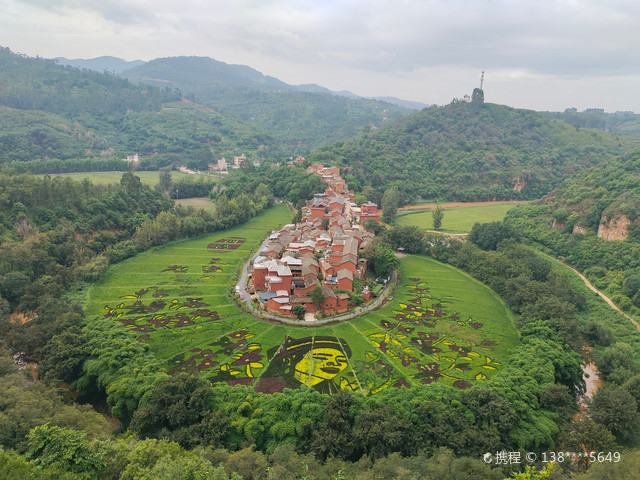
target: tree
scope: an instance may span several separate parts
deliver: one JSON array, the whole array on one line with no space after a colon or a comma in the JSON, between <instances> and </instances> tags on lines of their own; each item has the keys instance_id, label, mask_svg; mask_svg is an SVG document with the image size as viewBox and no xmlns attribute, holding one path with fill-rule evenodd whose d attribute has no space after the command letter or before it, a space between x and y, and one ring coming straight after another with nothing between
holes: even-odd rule
<instances>
[{"instance_id":1,"label":"tree","mask_svg":"<svg viewBox=\"0 0 640 480\"><path fill-rule=\"evenodd\" d=\"M303 320L304 317L306 313L306 308L302 305L298 304L293 307L292 312L298 319L299 320Z\"/></svg>"},{"instance_id":2,"label":"tree","mask_svg":"<svg viewBox=\"0 0 640 480\"><path fill-rule=\"evenodd\" d=\"M604 452L617 450L616 439L606 427L596 422L589 418L583 418L579 420L571 422L568 428L559 435L559 441L560 451L564 450L576 452ZM589 457L582 457L577 460L584 467L588 466L589 462Z\"/></svg>"},{"instance_id":3,"label":"tree","mask_svg":"<svg viewBox=\"0 0 640 480\"><path fill-rule=\"evenodd\" d=\"M349 459L356 448L353 432L353 427L355 422L357 405L355 396L342 389L340 392L327 398L325 405L325 414L317 429L313 432L312 449L316 456L323 460L329 457L336 457L345 459Z\"/></svg>"},{"instance_id":4,"label":"tree","mask_svg":"<svg viewBox=\"0 0 640 480\"><path fill-rule=\"evenodd\" d=\"M497 221L495 222L481 224L479 223L474 224L468 236L468 240L476 245L483 250L496 250L498 245L502 240L515 237L515 233L509 224Z\"/></svg>"},{"instance_id":5,"label":"tree","mask_svg":"<svg viewBox=\"0 0 640 480\"><path fill-rule=\"evenodd\" d=\"M245 480L261 480L265 478L264 474L267 471L268 463L266 456L260 451L256 451L254 446L251 446L238 451L230 455L226 463L227 469L240 475Z\"/></svg>"},{"instance_id":6,"label":"tree","mask_svg":"<svg viewBox=\"0 0 640 480\"><path fill-rule=\"evenodd\" d=\"M43 425L35 428L28 434L28 442L29 446L26 456L37 464L46 467L55 467L61 470L74 472L82 479L97 479L102 478L100 474L106 467L104 456L104 451L92 448L85 440L85 434L74 430L59 427Z\"/></svg>"},{"instance_id":7,"label":"tree","mask_svg":"<svg viewBox=\"0 0 640 480\"><path fill-rule=\"evenodd\" d=\"M505 480L513 479L514 480L542 480L550 478L550 476L555 467L555 463L548 463L545 467L540 470L536 470L534 466L529 465L525 466L525 472L521 473L514 473L513 476Z\"/></svg>"},{"instance_id":8,"label":"tree","mask_svg":"<svg viewBox=\"0 0 640 480\"><path fill-rule=\"evenodd\" d=\"M145 436L155 436L162 428L171 431L189 427L202 421L210 410L210 403L212 395L212 387L208 381L200 377L186 373L181 373L167 378L153 389L148 401L133 414L131 429Z\"/></svg>"},{"instance_id":9,"label":"tree","mask_svg":"<svg viewBox=\"0 0 640 480\"><path fill-rule=\"evenodd\" d=\"M354 201L357 205L361 205L365 203L367 203L368 200L366 196L360 193L356 193L354 197Z\"/></svg>"},{"instance_id":10,"label":"tree","mask_svg":"<svg viewBox=\"0 0 640 480\"><path fill-rule=\"evenodd\" d=\"M50 340L47 343L39 352L44 358L40 363L38 368L40 378L49 380L56 379L71 383L81 376L84 362L89 356L86 344L86 337L78 326L72 326Z\"/></svg>"},{"instance_id":11,"label":"tree","mask_svg":"<svg viewBox=\"0 0 640 480\"><path fill-rule=\"evenodd\" d=\"M640 375L636 375L631 378L622 385L622 388L629 392L635 399L640 408Z\"/></svg>"},{"instance_id":12,"label":"tree","mask_svg":"<svg viewBox=\"0 0 640 480\"><path fill-rule=\"evenodd\" d=\"M389 232L389 237L392 248L396 250L403 247L405 253L421 253L424 247L423 238L423 233L418 226L401 225L393 227Z\"/></svg>"},{"instance_id":13,"label":"tree","mask_svg":"<svg viewBox=\"0 0 640 480\"><path fill-rule=\"evenodd\" d=\"M364 228L369 231L373 231L374 235L378 235L386 231L386 226L372 219L367 219L364 223Z\"/></svg>"},{"instance_id":14,"label":"tree","mask_svg":"<svg viewBox=\"0 0 640 480\"><path fill-rule=\"evenodd\" d=\"M484 93L482 89L478 88L474 88L474 89L472 93L471 103L480 105L484 104Z\"/></svg>"},{"instance_id":15,"label":"tree","mask_svg":"<svg viewBox=\"0 0 640 480\"><path fill-rule=\"evenodd\" d=\"M440 205L436 205L436 208L434 209L432 213L433 223L433 227L435 230L439 230L441 226L444 215L444 210Z\"/></svg>"},{"instance_id":16,"label":"tree","mask_svg":"<svg viewBox=\"0 0 640 480\"><path fill-rule=\"evenodd\" d=\"M160 441L150 439L137 442L129 451L126 456L128 461L119 478L123 480L144 479L193 480L202 479L225 480L229 478L221 467L215 467L207 460L200 458L193 453L185 450L177 444L164 439ZM234 474L233 479L239 479Z\"/></svg>"},{"instance_id":17,"label":"tree","mask_svg":"<svg viewBox=\"0 0 640 480\"><path fill-rule=\"evenodd\" d=\"M390 248L377 245L370 255L369 260L374 270L379 277L384 278L388 278L396 267L397 268L399 264L399 259L396 257L394 251Z\"/></svg>"},{"instance_id":18,"label":"tree","mask_svg":"<svg viewBox=\"0 0 640 480\"><path fill-rule=\"evenodd\" d=\"M124 190L128 193L137 193L142 187L141 181L139 177L130 172L125 172L121 178L120 184Z\"/></svg>"},{"instance_id":19,"label":"tree","mask_svg":"<svg viewBox=\"0 0 640 480\"><path fill-rule=\"evenodd\" d=\"M635 398L627 390L620 388L609 388L597 390L589 404L589 414L594 421L603 425L608 429L620 440L624 442L632 440L640 430L640 416Z\"/></svg>"},{"instance_id":20,"label":"tree","mask_svg":"<svg viewBox=\"0 0 640 480\"><path fill-rule=\"evenodd\" d=\"M321 287L317 286L319 287L315 287L310 293L310 296L314 305L317 309L320 309L323 303L324 303L325 297Z\"/></svg>"},{"instance_id":21,"label":"tree","mask_svg":"<svg viewBox=\"0 0 640 480\"><path fill-rule=\"evenodd\" d=\"M381 205L383 212L382 218L384 222L389 224L393 223L399 205L400 199L400 195L396 187L393 187L386 190L383 196Z\"/></svg>"},{"instance_id":22,"label":"tree","mask_svg":"<svg viewBox=\"0 0 640 480\"><path fill-rule=\"evenodd\" d=\"M633 376L637 371L637 367L634 360L634 356L633 347L627 343L619 342L609 347L596 357L596 363L603 375L607 378L613 376L620 379L624 382Z\"/></svg>"},{"instance_id":23,"label":"tree","mask_svg":"<svg viewBox=\"0 0 640 480\"><path fill-rule=\"evenodd\" d=\"M388 455L393 452L400 452L404 448L410 448L407 444L407 440L410 436L411 430L407 424L399 418L395 411L389 404L382 407L363 411L357 416L353 429L353 441L357 445L360 452L366 454L371 458L380 458Z\"/></svg>"},{"instance_id":24,"label":"tree","mask_svg":"<svg viewBox=\"0 0 640 480\"><path fill-rule=\"evenodd\" d=\"M172 186L171 171L171 167L169 166L163 168L159 170L159 181L156 187L156 189L164 195L164 196L169 197L171 192Z\"/></svg>"},{"instance_id":25,"label":"tree","mask_svg":"<svg viewBox=\"0 0 640 480\"><path fill-rule=\"evenodd\" d=\"M268 208L274 205L274 196L269 186L261 182L257 187L253 195L256 201L262 203L264 208ZM252 163L250 162L243 162L246 163Z\"/></svg>"}]
</instances>

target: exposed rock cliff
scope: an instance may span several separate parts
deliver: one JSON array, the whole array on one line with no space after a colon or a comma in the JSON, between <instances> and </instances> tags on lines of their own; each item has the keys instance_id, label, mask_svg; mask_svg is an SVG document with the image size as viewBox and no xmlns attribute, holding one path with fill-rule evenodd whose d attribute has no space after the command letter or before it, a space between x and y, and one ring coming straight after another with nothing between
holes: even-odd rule
<instances>
[{"instance_id":1,"label":"exposed rock cliff","mask_svg":"<svg viewBox=\"0 0 640 480\"><path fill-rule=\"evenodd\" d=\"M606 240L614 241L625 240L629 235L628 227L632 222L624 215L609 219L605 216L602 217L598 230L597 236Z\"/></svg>"},{"instance_id":2,"label":"exposed rock cliff","mask_svg":"<svg viewBox=\"0 0 640 480\"><path fill-rule=\"evenodd\" d=\"M525 179L518 177L514 177L516 178L512 178L513 190L517 192L521 191L526 187L527 183L526 183Z\"/></svg>"}]
</instances>

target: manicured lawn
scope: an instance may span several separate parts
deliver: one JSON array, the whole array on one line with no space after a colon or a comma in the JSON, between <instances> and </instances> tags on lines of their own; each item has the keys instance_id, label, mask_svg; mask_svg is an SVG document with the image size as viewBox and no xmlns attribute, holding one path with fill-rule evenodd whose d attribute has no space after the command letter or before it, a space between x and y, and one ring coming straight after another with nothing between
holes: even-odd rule
<instances>
[{"instance_id":1,"label":"manicured lawn","mask_svg":"<svg viewBox=\"0 0 640 480\"><path fill-rule=\"evenodd\" d=\"M450 233L465 233L469 232L475 223L486 223L503 220L507 211L514 207L516 203L492 203L484 205L464 206L444 208L444 215L440 231ZM414 225L426 230L433 230L432 208L428 210L415 212L409 211L402 211L396 218L396 225Z\"/></svg>"},{"instance_id":2,"label":"manicured lawn","mask_svg":"<svg viewBox=\"0 0 640 480\"><path fill-rule=\"evenodd\" d=\"M346 322L318 327L284 326L253 318L239 309L232 300L232 289L239 269L275 225L287 224L291 215L285 206L279 205L241 226L203 237L177 242L145 253L111 268L103 280L89 291L86 309L88 314L110 318L123 324L148 345L170 373L185 371L197 372L214 382L254 384L259 391L278 391L285 387L296 388L305 383L327 392L343 388L372 395L386 388L437 382L464 388L499 371L511 348L519 342L510 312L491 290L457 269L423 256L411 256L401 259L401 280L389 302L379 310Z\"/></svg>"}]
</instances>

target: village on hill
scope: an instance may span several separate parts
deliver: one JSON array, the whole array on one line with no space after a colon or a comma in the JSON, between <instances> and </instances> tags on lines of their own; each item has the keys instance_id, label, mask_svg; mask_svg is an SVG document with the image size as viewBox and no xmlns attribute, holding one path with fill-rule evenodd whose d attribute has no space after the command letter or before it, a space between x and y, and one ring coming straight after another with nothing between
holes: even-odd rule
<instances>
[{"instance_id":1,"label":"village on hill","mask_svg":"<svg viewBox=\"0 0 640 480\"><path fill-rule=\"evenodd\" d=\"M337 167L325 167L320 164L314 164L308 168L308 172L321 176L326 183L325 191L314 195L302 209L302 222L289 224L272 233L250 265L250 280L247 289L259 303L261 308L277 315L300 318L306 314L319 313L323 315L340 314L348 311L353 293L361 294L364 302L371 298L372 292L363 282L367 267L367 260L360 254L373 241L374 233L365 229L364 225L367 220L379 222L380 216L377 205L370 202L357 207L354 201L354 194L348 188Z\"/></svg>"}]
</instances>

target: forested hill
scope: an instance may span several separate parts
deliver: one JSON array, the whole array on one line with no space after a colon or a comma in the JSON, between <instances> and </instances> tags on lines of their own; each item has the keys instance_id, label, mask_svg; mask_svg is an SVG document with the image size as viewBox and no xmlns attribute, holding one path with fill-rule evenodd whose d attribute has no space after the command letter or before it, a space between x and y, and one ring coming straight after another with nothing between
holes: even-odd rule
<instances>
[{"instance_id":1,"label":"forested hill","mask_svg":"<svg viewBox=\"0 0 640 480\"><path fill-rule=\"evenodd\" d=\"M129 154L138 153L142 158L142 168L162 166L174 162L202 169L217 158L244 154L251 160L267 154L277 156L280 152L275 141L263 132L242 122L229 118L210 108L182 99L181 93L173 89L139 85L110 74L62 66L51 60L31 58L0 48L0 167L9 164L16 172L52 173L77 170L113 170L122 168L122 158Z\"/></svg>"},{"instance_id":2,"label":"forested hill","mask_svg":"<svg viewBox=\"0 0 640 480\"><path fill-rule=\"evenodd\" d=\"M303 153L309 149L359 135L368 126L380 127L410 114L415 110L376 100L340 96L318 86L292 86L272 77L266 76L248 66L230 65L205 57L173 57L157 59L121 73L131 80L156 86L177 88L197 101L208 105L223 113L244 121L249 121L271 134L277 139L289 145L291 153Z\"/></svg>"},{"instance_id":3,"label":"forested hill","mask_svg":"<svg viewBox=\"0 0 640 480\"><path fill-rule=\"evenodd\" d=\"M640 314L640 150L629 155L580 172L569 178L558 188L538 202L516 208L508 213L506 220L522 237L544 247L556 256L564 258L569 264L580 270L600 289L606 292L618 306L634 316Z\"/></svg>"},{"instance_id":4,"label":"forested hill","mask_svg":"<svg viewBox=\"0 0 640 480\"><path fill-rule=\"evenodd\" d=\"M181 95L177 92L166 89L159 89L136 85L115 75L99 73L92 71L60 66L55 61L38 58L32 58L12 53L8 48L0 49L0 105L21 110L39 110L61 114L78 114L111 115L133 111L159 110L163 102L180 100Z\"/></svg>"},{"instance_id":5,"label":"forested hill","mask_svg":"<svg viewBox=\"0 0 640 480\"><path fill-rule=\"evenodd\" d=\"M640 133L640 115L630 111L626 111L611 113L606 112L602 109L589 109L579 112L574 108L570 108L562 112L545 112L545 114L551 118L559 119L578 128L594 128L613 132Z\"/></svg>"},{"instance_id":6,"label":"forested hill","mask_svg":"<svg viewBox=\"0 0 640 480\"><path fill-rule=\"evenodd\" d=\"M561 186L540 202L551 206L552 218L556 220L554 227L568 231L599 233L604 236L605 227L616 221L623 223L627 229L631 230L633 240L640 241L640 229L634 228L640 214L640 150L630 155L612 160L600 166L580 172L566 180ZM620 239L627 237L623 235Z\"/></svg>"},{"instance_id":7,"label":"forested hill","mask_svg":"<svg viewBox=\"0 0 640 480\"><path fill-rule=\"evenodd\" d=\"M583 168L605 162L631 149L640 143L640 137L593 130L579 129L536 112L499 105L477 102L455 101L443 107L430 107L383 129L373 129L359 137L331 147L314 151L309 158L314 161L341 164L349 168L345 179L358 191L370 192L369 196L380 198L382 191L396 185L404 202L419 197L441 200L479 200L513 198L536 199L549 192L565 178Z\"/></svg>"}]
</instances>

